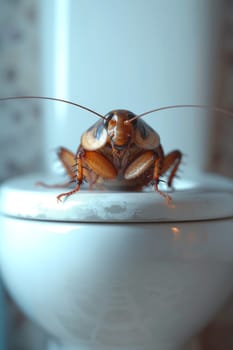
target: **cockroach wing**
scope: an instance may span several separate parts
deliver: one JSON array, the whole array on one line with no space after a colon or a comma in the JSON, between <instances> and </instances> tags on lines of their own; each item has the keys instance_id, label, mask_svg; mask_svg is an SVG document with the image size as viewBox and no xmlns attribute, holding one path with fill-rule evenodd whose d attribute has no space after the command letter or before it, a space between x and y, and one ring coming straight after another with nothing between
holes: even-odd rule
<instances>
[{"instance_id":1,"label":"cockroach wing","mask_svg":"<svg viewBox=\"0 0 233 350\"><path fill-rule=\"evenodd\" d=\"M139 119L138 121L137 119L137 127L135 131L135 144L140 147L144 149L148 149L149 150L154 149L160 145L160 138L158 134L156 133L154 129L150 127L147 123Z\"/></svg>"},{"instance_id":2,"label":"cockroach wing","mask_svg":"<svg viewBox=\"0 0 233 350\"><path fill-rule=\"evenodd\" d=\"M59 158L68 175L70 178L71 179L75 179L76 174L75 171L75 165L76 163L75 154L69 150L63 147L60 147L57 151L58 158Z\"/></svg>"},{"instance_id":3,"label":"cockroach wing","mask_svg":"<svg viewBox=\"0 0 233 350\"><path fill-rule=\"evenodd\" d=\"M98 150L106 144L108 137L107 130L105 129L104 122L100 120L93 125L85 132L83 134L81 138L81 143L85 150L90 151Z\"/></svg>"}]
</instances>

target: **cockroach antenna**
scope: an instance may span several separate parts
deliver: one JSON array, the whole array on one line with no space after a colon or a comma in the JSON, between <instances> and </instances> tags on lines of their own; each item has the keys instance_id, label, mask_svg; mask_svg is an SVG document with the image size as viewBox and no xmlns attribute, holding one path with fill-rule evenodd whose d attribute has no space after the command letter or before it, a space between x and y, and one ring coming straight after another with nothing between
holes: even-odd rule
<instances>
[{"instance_id":1,"label":"cockroach antenna","mask_svg":"<svg viewBox=\"0 0 233 350\"><path fill-rule=\"evenodd\" d=\"M172 105L160 107L147 111L141 114L137 115L129 120L128 119L125 123L127 124L132 122L133 121L143 117L149 114L160 111L171 109L191 108L206 109L222 113L229 116L233 117L233 112L230 111L223 108L216 107L207 105L193 104L181 104L177 105Z\"/></svg>"},{"instance_id":2,"label":"cockroach antenna","mask_svg":"<svg viewBox=\"0 0 233 350\"><path fill-rule=\"evenodd\" d=\"M59 98L42 96L14 96L10 97L0 98L0 101L14 100L25 99L39 99L56 101L72 105L79 108L87 111L105 120L107 119L102 115L95 111L89 108L74 102Z\"/></svg>"}]
</instances>

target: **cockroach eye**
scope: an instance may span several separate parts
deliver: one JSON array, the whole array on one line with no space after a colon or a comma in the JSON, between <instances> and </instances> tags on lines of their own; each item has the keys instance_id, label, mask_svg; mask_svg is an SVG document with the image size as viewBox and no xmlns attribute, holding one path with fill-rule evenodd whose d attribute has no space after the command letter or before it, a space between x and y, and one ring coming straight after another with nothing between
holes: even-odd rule
<instances>
[{"instance_id":1,"label":"cockroach eye","mask_svg":"<svg viewBox=\"0 0 233 350\"><path fill-rule=\"evenodd\" d=\"M105 116L105 117L107 121L111 120L114 115L114 113L110 112L110 113Z\"/></svg>"},{"instance_id":2,"label":"cockroach eye","mask_svg":"<svg viewBox=\"0 0 233 350\"><path fill-rule=\"evenodd\" d=\"M116 121L112 119L110 120L108 125L111 127L115 127L116 125Z\"/></svg>"},{"instance_id":3,"label":"cockroach eye","mask_svg":"<svg viewBox=\"0 0 233 350\"><path fill-rule=\"evenodd\" d=\"M137 124L137 119L134 119L131 123L131 119L135 118L135 114L134 114L130 112L129 114L128 112L127 118L128 116L128 121L127 119L128 123L130 123L134 126L138 125Z\"/></svg>"},{"instance_id":4,"label":"cockroach eye","mask_svg":"<svg viewBox=\"0 0 233 350\"><path fill-rule=\"evenodd\" d=\"M104 126L107 127L109 123L112 119L114 115L114 114L110 112L110 113L105 116Z\"/></svg>"},{"instance_id":5,"label":"cockroach eye","mask_svg":"<svg viewBox=\"0 0 233 350\"><path fill-rule=\"evenodd\" d=\"M134 117L136 116L132 113L130 111L127 116L129 120L130 119Z\"/></svg>"}]
</instances>

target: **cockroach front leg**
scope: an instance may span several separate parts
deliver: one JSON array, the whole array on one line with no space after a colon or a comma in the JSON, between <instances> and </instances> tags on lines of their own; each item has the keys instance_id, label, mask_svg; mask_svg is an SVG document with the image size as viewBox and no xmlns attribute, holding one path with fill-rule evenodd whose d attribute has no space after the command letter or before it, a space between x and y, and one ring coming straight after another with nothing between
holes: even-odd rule
<instances>
[{"instance_id":1,"label":"cockroach front leg","mask_svg":"<svg viewBox=\"0 0 233 350\"><path fill-rule=\"evenodd\" d=\"M168 181L167 183L168 187L172 187L172 183L177 171L181 161L182 157L182 153L178 150L173 151L168 154L168 155L164 156L163 150L161 146L160 146L158 150L158 157L155 162L153 181L155 190L163 196L164 196L168 203L171 201L171 197L158 189L158 185L160 181L160 177L170 169L171 169L171 172L169 176Z\"/></svg>"},{"instance_id":2,"label":"cockroach front leg","mask_svg":"<svg viewBox=\"0 0 233 350\"><path fill-rule=\"evenodd\" d=\"M79 150L77 153L75 159L76 157L77 170L76 185L74 189L70 191L62 193L59 195L57 197L58 202L60 202L62 197L66 197L70 196L79 191L80 187L83 182L83 160L82 162L83 154L83 150Z\"/></svg>"},{"instance_id":3,"label":"cockroach front leg","mask_svg":"<svg viewBox=\"0 0 233 350\"><path fill-rule=\"evenodd\" d=\"M152 184L154 187L155 191L165 198L166 202L169 204L171 200L171 197L167 194L159 189L158 187L160 180L161 182L160 178L162 174L162 170L164 158L163 151L162 147L159 147L158 153L158 157L155 160L154 167Z\"/></svg>"},{"instance_id":4,"label":"cockroach front leg","mask_svg":"<svg viewBox=\"0 0 233 350\"><path fill-rule=\"evenodd\" d=\"M178 150L175 150L171 152L164 157L163 164L161 170L161 175L162 175L168 171L170 168L171 170L171 172L168 178L168 182L167 183L168 187L172 187L172 183L174 178L176 175L178 169L181 162L182 157L182 153Z\"/></svg>"},{"instance_id":5,"label":"cockroach front leg","mask_svg":"<svg viewBox=\"0 0 233 350\"><path fill-rule=\"evenodd\" d=\"M139 156L126 168L124 176L126 180L131 180L141 175L145 172L152 167L153 167L153 177L152 184L154 187L155 191L165 198L168 203L171 201L171 197L165 193L163 191L159 190L158 185L160 181L161 171L163 167L164 155L163 150L161 146L159 146L155 153L154 151L150 150L146 151Z\"/></svg>"},{"instance_id":6,"label":"cockroach front leg","mask_svg":"<svg viewBox=\"0 0 233 350\"><path fill-rule=\"evenodd\" d=\"M114 179L117 175L117 171L113 165L105 156L100 153L96 151L87 151L82 148L80 148L77 153L76 158L77 169L76 186L73 190L65 193L63 193L56 197L60 201L62 197L70 196L79 191L79 190L84 178L89 182L89 186L91 189L99 177L105 179L110 179L108 180Z\"/></svg>"},{"instance_id":7,"label":"cockroach front leg","mask_svg":"<svg viewBox=\"0 0 233 350\"><path fill-rule=\"evenodd\" d=\"M168 181L168 186L170 187L180 162L181 157L181 153L179 151L175 151L169 154L165 158L163 150L161 146L159 146L156 151L146 151L138 157L127 167L125 171L124 176L126 180L132 180L138 177L152 167L153 167L152 184L154 187L155 191L165 198L168 204L171 200L171 197L166 193L160 190L158 186L161 181L161 177L172 165L174 166Z\"/></svg>"},{"instance_id":8,"label":"cockroach front leg","mask_svg":"<svg viewBox=\"0 0 233 350\"><path fill-rule=\"evenodd\" d=\"M150 151L146 151L140 155L132 162L129 165L125 170L124 174L124 178L127 180L132 180L138 177L148 170L153 164L154 162L155 156L154 151L148 150Z\"/></svg>"}]
</instances>

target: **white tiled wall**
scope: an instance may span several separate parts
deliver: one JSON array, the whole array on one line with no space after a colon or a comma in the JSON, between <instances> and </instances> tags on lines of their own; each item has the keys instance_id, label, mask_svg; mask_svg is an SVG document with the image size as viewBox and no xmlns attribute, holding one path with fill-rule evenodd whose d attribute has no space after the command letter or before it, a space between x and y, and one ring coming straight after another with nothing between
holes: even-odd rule
<instances>
[{"instance_id":1,"label":"white tiled wall","mask_svg":"<svg viewBox=\"0 0 233 350\"><path fill-rule=\"evenodd\" d=\"M0 0L0 97L30 94L37 94L40 90L40 43L38 36L37 0ZM22 102L10 102L4 103L0 101L0 181L14 175L38 169L42 160L41 157L41 135L42 131L38 105L36 101Z\"/></svg>"},{"instance_id":2,"label":"white tiled wall","mask_svg":"<svg viewBox=\"0 0 233 350\"><path fill-rule=\"evenodd\" d=\"M38 5L38 0L0 0L0 97L13 96L27 94L38 94L40 90L40 42L38 37L39 33L38 27L39 25L37 5ZM40 116L40 112L38 105L35 101L25 102L21 101L16 103L0 103L0 181L16 175L39 169L41 167L42 159L41 153L42 131ZM44 333L24 317L18 309L8 297L3 301L7 304L3 304L2 288L0 294L0 349L5 350L3 342L6 342L6 350L42 350L44 347ZM1 334L1 329L4 325L4 330Z\"/></svg>"}]
</instances>

